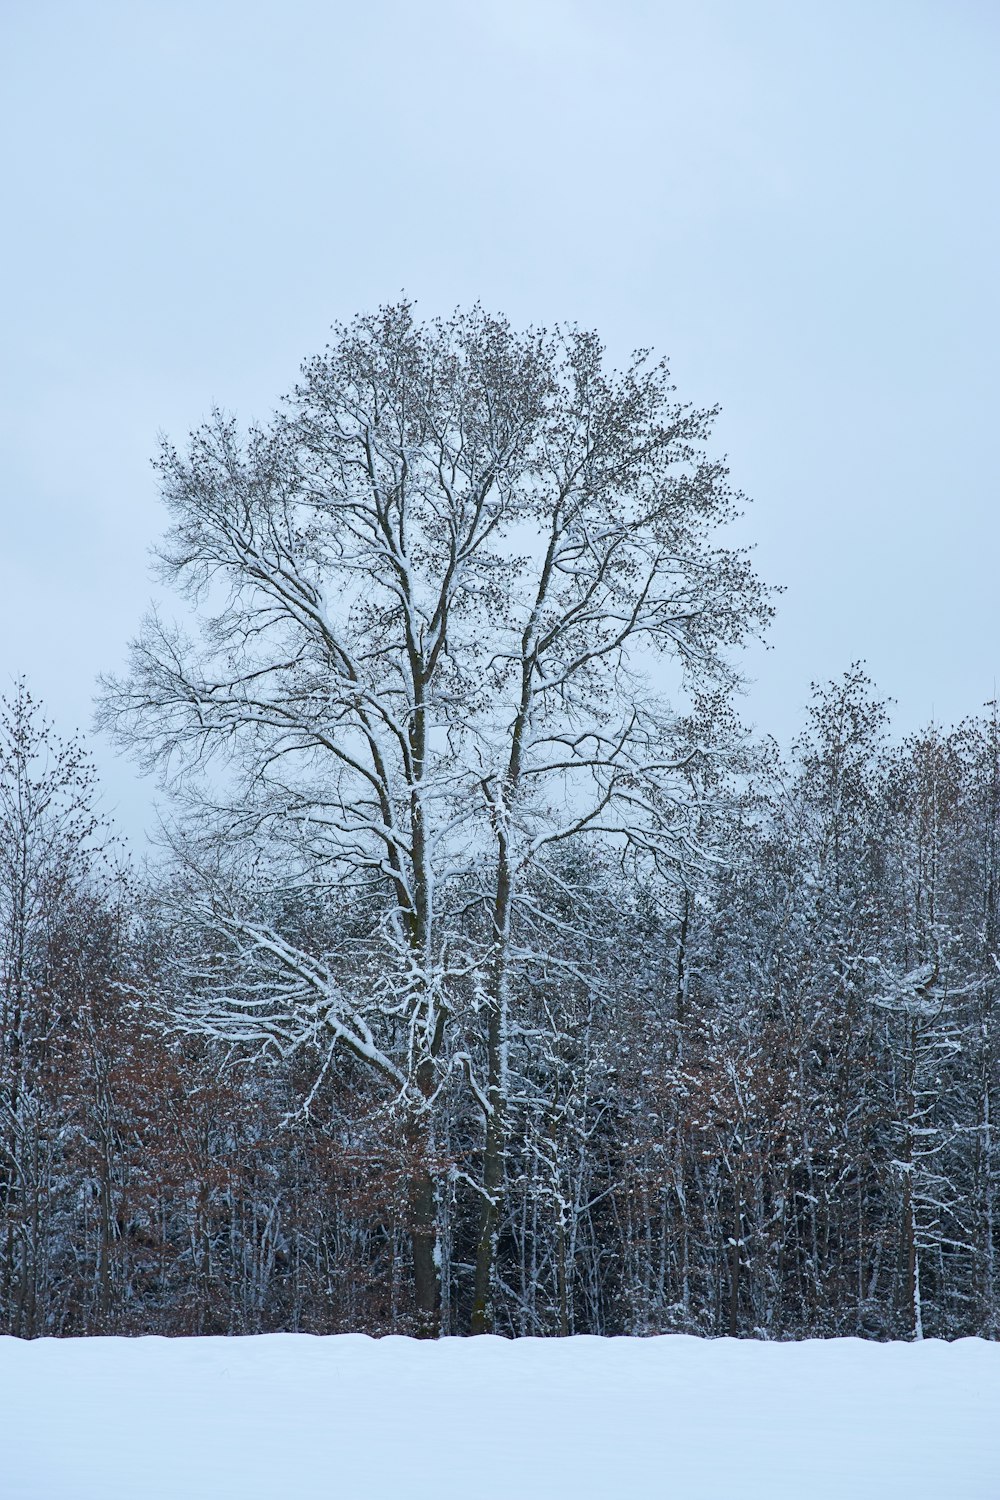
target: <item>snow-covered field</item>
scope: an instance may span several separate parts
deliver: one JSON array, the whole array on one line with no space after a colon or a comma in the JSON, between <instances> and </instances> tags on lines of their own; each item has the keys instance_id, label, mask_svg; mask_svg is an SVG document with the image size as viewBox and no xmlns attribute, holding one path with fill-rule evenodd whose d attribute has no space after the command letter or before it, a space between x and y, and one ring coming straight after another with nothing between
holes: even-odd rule
<instances>
[{"instance_id":1,"label":"snow-covered field","mask_svg":"<svg viewBox=\"0 0 1000 1500\"><path fill-rule=\"evenodd\" d=\"M434 1344L351 1335L322 1338L288 1334L249 1338L0 1340L0 1492L5 1500L324 1500L501 1500L668 1497L684 1500L867 1500L997 1500L1000 1495L1000 1346L978 1340L882 1345L850 1340L785 1344L687 1338L530 1340L450 1339Z\"/></svg>"}]
</instances>

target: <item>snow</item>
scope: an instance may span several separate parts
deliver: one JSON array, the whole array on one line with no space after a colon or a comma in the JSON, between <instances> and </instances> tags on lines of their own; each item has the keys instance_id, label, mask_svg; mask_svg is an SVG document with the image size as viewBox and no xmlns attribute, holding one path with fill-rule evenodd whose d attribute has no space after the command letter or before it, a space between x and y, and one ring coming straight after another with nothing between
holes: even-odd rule
<instances>
[{"instance_id":1,"label":"snow","mask_svg":"<svg viewBox=\"0 0 1000 1500\"><path fill-rule=\"evenodd\" d=\"M5 1500L265 1500L378 1500L389 1496L418 1500L589 1500L670 1500L772 1500L809 1495L810 1500L943 1500L998 1500L1000 1486L1000 1346L976 1339L883 1345L851 1339L781 1343L690 1338L450 1339L425 1344L398 1337L276 1335L239 1338L0 1340L0 1489Z\"/></svg>"}]
</instances>

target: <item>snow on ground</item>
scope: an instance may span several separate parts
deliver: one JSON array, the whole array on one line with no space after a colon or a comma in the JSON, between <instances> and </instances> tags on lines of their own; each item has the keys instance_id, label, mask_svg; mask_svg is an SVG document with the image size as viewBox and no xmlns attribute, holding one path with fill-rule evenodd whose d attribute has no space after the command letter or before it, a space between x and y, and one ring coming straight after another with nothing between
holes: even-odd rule
<instances>
[{"instance_id":1,"label":"snow on ground","mask_svg":"<svg viewBox=\"0 0 1000 1500\"><path fill-rule=\"evenodd\" d=\"M997 1500L1000 1495L1000 1346L977 1340L883 1345L852 1340L768 1343L682 1337L544 1340L450 1339L427 1345L406 1339L282 1334L247 1338L0 1340L0 1492L5 1500L274 1500L562 1500L669 1500L835 1500Z\"/></svg>"}]
</instances>

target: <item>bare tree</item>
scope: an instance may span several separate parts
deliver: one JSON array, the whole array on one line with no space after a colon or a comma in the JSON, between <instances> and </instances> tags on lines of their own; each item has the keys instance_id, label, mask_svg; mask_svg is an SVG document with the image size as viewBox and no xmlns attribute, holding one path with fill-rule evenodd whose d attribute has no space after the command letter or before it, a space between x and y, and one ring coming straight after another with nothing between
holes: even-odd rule
<instances>
[{"instance_id":1,"label":"bare tree","mask_svg":"<svg viewBox=\"0 0 1000 1500\"><path fill-rule=\"evenodd\" d=\"M67 1034L75 1019L65 969L59 955L93 869L101 825L94 812L95 778L91 761L79 741L60 741L22 680L10 699L0 697L0 1312L13 1332L31 1337L38 1329L45 1257L51 1249L47 1212L62 1152L60 1124L51 1105L51 1087L68 1050ZM74 971L85 968L84 942L75 955Z\"/></svg>"},{"instance_id":2,"label":"bare tree","mask_svg":"<svg viewBox=\"0 0 1000 1500\"><path fill-rule=\"evenodd\" d=\"M769 616L766 595L744 555L717 543L716 530L735 513L724 465L704 456L714 414L677 404L665 367L640 352L622 373L606 373L599 340L576 329L519 333L479 309L422 326L405 303L339 327L270 426L241 437L233 420L216 412L183 454L165 446L159 467L173 524L160 555L163 574L202 612L200 643L152 617L134 647L130 677L107 684L103 721L198 804L182 840L186 918L203 936L191 944L183 1009L188 1022L223 1039L289 1051L313 1045L328 1061L339 1047L374 1071L405 1123L417 1323L424 1334L438 1331L441 1304L436 1104L451 1079L464 1081L482 1117L484 1134L472 1328L490 1327L496 1228L503 1187L512 969L523 959L519 911L530 917L533 951L544 938L532 878L559 843L596 837L660 870L692 849L691 768L709 753L710 708L735 682L726 653ZM651 685L665 659L700 711L683 726ZM306 899L327 904L328 917L300 942L292 909Z\"/></svg>"}]
</instances>

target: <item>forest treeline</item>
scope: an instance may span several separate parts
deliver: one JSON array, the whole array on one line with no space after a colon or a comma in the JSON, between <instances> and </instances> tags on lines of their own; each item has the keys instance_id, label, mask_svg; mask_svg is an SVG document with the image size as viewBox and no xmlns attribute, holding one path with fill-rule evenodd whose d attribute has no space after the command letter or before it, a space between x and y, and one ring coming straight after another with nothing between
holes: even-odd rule
<instances>
[{"instance_id":1,"label":"forest treeline","mask_svg":"<svg viewBox=\"0 0 1000 1500\"><path fill-rule=\"evenodd\" d=\"M858 1334L879 1337L997 1333L995 1089L1000 741L996 712L896 744L861 667L814 693L805 733L787 753L744 732L735 710L740 646L767 630L774 598L732 536L743 502L710 445L716 412L677 401L667 367L643 350L610 371L598 338L575 327L518 331L479 307L422 324L405 301L340 325L267 424L244 431L220 410L156 462L169 525L156 557L188 613L179 623L152 612L132 646L126 672L102 684L98 725L162 781L162 843L148 872L126 870L96 812L93 772L80 744L60 741L23 683L3 708L0 749L0 1326L15 1333L333 1331L387 1332Z\"/></svg>"},{"instance_id":2,"label":"forest treeline","mask_svg":"<svg viewBox=\"0 0 1000 1500\"><path fill-rule=\"evenodd\" d=\"M546 965L518 977L518 1027L511 1037L505 1196L497 1243L497 1331L513 1334L689 1332L765 1336L997 1336L997 1008L1000 956L1000 725L995 708L948 733L935 728L888 747L885 710L857 668L814 694L807 730L786 757L769 747L728 799L718 840L728 853L673 889L671 905L625 878L612 850L545 873L548 900L568 902ZM198 1037L164 1023L162 989L173 984L172 944L155 889L118 869L93 810L93 779L79 746L59 746L24 689L6 706L0 755L4 991L0 1160L0 1313L3 1330L24 1336L81 1333L242 1333L276 1329L406 1331L415 1328L407 1193L411 1147L383 1083L345 1056L318 1078L315 1056L253 1061L250 1047ZM473 1289L482 1133L456 1069L439 1102L435 1140L444 1331L467 1330ZM338 914L316 899L266 919L319 953Z\"/></svg>"}]
</instances>

